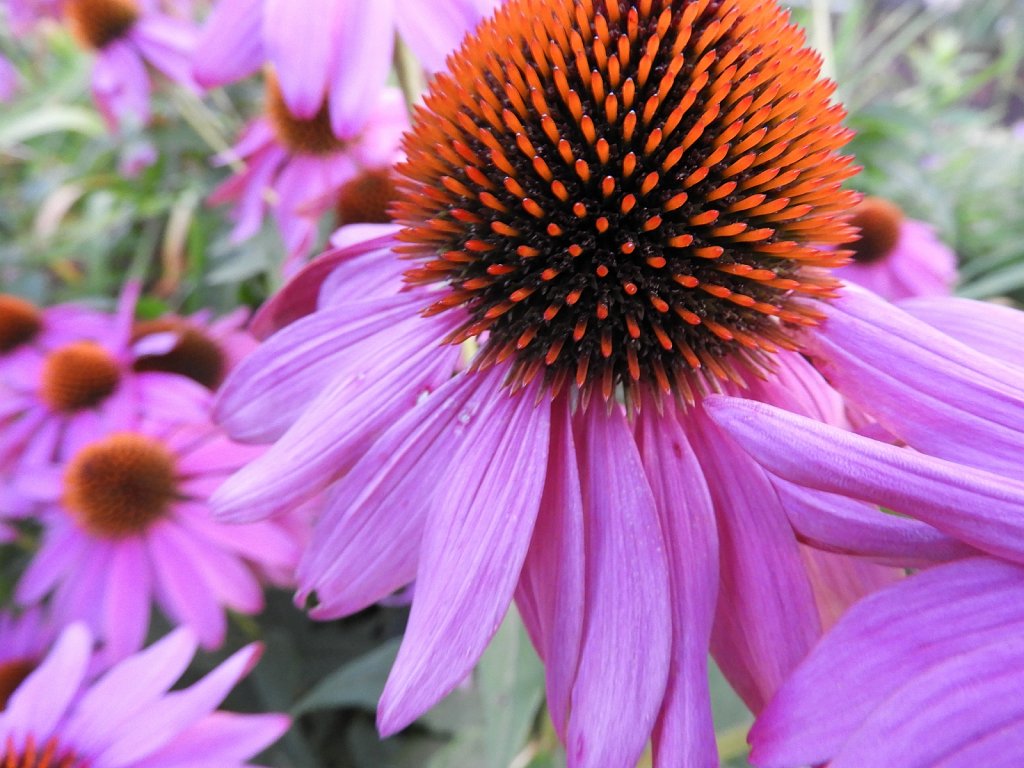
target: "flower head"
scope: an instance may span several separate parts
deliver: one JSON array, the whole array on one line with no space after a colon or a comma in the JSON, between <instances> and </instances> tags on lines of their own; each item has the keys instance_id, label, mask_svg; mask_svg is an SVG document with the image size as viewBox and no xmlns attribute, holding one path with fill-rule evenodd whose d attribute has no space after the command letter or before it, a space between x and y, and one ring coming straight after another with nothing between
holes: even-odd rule
<instances>
[{"instance_id":1,"label":"flower head","mask_svg":"<svg viewBox=\"0 0 1024 768\"><path fill-rule=\"evenodd\" d=\"M138 0L65 0L62 6L63 19L80 45L96 53L92 77L92 89L97 104L113 131L126 122L147 123L149 116L150 81L146 65L151 64L174 82L192 89L197 88L191 76L191 57L195 39L195 31L189 22L162 13L157 4Z\"/></svg>"},{"instance_id":2,"label":"flower head","mask_svg":"<svg viewBox=\"0 0 1024 768\"><path fill-rule=\"evenodd\" d=\"M206 764L230 768L247 768L249 759L278 739L289 725L284 715L243 715L214 710L257 660L259 646L245 647L187 689L168 691L187 667L197 647L194 638L187 630L178 630L146 650L121 662L96 682L88 679L94 641L85 627L77 623L65 629L53 649L13 691L5 708L0 707L0 764L20 768L146 768Z\"/></svg>"},{"instance_id":3,"label":"flower head","mask_svg":"<svg viewBox=\"0 0 1024 768\"><path fill-rule=\"evenodd\" d=\"M859 229L858 239L851 244L852 262L834 273L839 277L861 285L886 298L894 301L919 296L938 296L949 295L957 278L955 253L937 238L932 227L924 222L907 218L895 204L881 198L867 197L854 209L851 224Z\"/></svg>"},{"instance_id":4,"label":"flower head","mask_svg":"<svg viewBox=\"0 0 1024 768\"><path fill-rule=\"evenodd\" d=\"M214 429L201 423L174 427L139 424L128 430L92 437L60 467L33 466L22 470L34 474L31 495L42 507L39 515L45 530L43 542L18 586L16 598L23 604L33 604L53 592L56 616L63 621L84 620L104 643L105 658L118 659L142 646L153 602L178 624L190 625L206 648L221 644L226 628L224 608L252 615L263 607L259 568L279 570L292 566L297 552L292 534L274 521L233 528L209 520L205 499L222 478L252 458L256 449L235 445Z\"/></svg>"}]
</instances>

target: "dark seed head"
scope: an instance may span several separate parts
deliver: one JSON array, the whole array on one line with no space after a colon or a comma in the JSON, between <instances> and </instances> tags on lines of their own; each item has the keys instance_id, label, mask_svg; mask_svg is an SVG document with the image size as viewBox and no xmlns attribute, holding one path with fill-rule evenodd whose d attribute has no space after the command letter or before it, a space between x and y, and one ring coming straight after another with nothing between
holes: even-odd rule
<instances>
[{"instance_id":1,"label":"dark seed head","mask_svg":"<svg viewBox=\"0 0 1024 768\"><path fill-rule=\"evenodd\" d=\"M175 333L178 338L177 343L166 353L158 355L144 355L137 358L132 366L135 371L160 371L185 376L212 390L217 388L223 379L227 368L227 360L219 344L200 329L183 320L174 318L138 322L133 329L133 342L156 333Z\"/></svg>"},{"instance_id":2,"label":"dark seed head","mask_svg":"<svg viewBox=\"0 0 1024 768\"><path fill-rule=\"evenodd\" d=\"M884 199L873 197L866 197L856 206L850 223L859 229L858 239L850 245L855 262L863 264L875 263L883 260L891 254L899 242L901 226L904 216L902 211L894 204Z\"/></svg>"},{"instance_id":3,"label":"dark seed head","mask_svg":"<svg viewBox=\"0 0 1024 768\"><path fill-rule=\"evenodd\" d=\"M68 344L50 353L44 361L41 377L40 395L43 401L55 411L70 412L98 406L115 391L120 381L120 370L117 362L108 351L95 342L82 341Z\"/></svg>"},{"instance_id":4,"label":"dark seed head","mask_svg":"<svg viewBox=\"0 0 1024 768\"><path fill-rule=\"evenodd\" d=\"M101 49L125 36L138 20L140 11L136 0L65 0L63 8L65 19L72 33L84 46L95 49Z\"/></svg>"},{"instance_id":5,"label":"dark seed head","mask_svg":"<svg viewBox=\"0 0 1024 768\"><path fill-rule=\"evenodd\" d=\"M36 306L21 298L7 294L0 294L0 354L9 353L18 347L31 341L42 329L42 315Z\"/></svg>"},{"instance_id":6,"label":"dark seed head","mask_svg":"<svg viewBox=\"0 0 1024 768\"><path fill-rule=\"evenodd\" d=\"M451 340L456 342L485 333L477 366L513 358L513 384L524 384L542 372L553 391L573 382L587 399L595 388L607 400L621 384L629 395L642 384L689 399L721 379L743 380L742 367L760 373L774 350L794 347L789 326L814 324L819 316L807 299L829 298L837 285L827 272L846 256L834 249L853 235L844 218L857 196L840 186L855 170L839 152L851 134L840 124L845 111L830 101L835 86L819 77L820 58L804 46L803 35L774 3L760 0L511 0L451 58L450 74L438 75L405 143L408 160L400 166L400 200L394 209L408 254L423 261L407 275L413 282L444 282L451 288L428 312L463 306L470 318Z\"/></svg>"},{"instance_id":7,"label":"dark seed head","mask_svg":"<svg viewBox=\"0 0 1024 768\"><path fill-rule=\"evenodd\" d=\"M300 118L291 112L285 101L276 76L273 72L267 72L265 79L265 112L276 137L286 148L296 153L317 156L331 154L344 149L346 143L334 135L331 124L328 106L325 100L316 115L307 119Z\"/></svg>"}]
</instances>

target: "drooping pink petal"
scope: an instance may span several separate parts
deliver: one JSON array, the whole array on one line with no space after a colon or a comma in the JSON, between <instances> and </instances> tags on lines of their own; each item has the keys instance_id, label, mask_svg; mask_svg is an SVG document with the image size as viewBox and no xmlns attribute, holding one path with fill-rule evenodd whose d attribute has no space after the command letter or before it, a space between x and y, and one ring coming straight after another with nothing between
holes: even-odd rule
<instances>
[{"instance_id":1,"label":"drooping pink petal","mask_svg":"<svg viewBox=\"0 0 1024 768\"><path fill-rule=\"evenodd\" d=\"M1024 561L1024 527L1021 523L1024 506L1024 483L865 438L755 402L715 395L705 402L710 414L743 448L772 473L788 481L811 488L869 501L922 520L943 532L987 552L1018 561Z\"/></svg>"},{"instance_id":2,"label":"drooping pink petal","mask_svg":"<svg viewBox=\"0 0 1024 768\"><path fill-rule=\"evenodd\" d=\"M502 387L496 387L477 413L468 416L465 441L456 452L432 502L424 532L415 596L405 636L378 708L378 727L385 737L406 726L455 687L469 673L506 614L527 552L543 489L550 433L550 405L536 401L536 384L512 396Z\"/></svg>"},{"instance_id":3,"label":"drooping pink petal","mask_svg":"<svg viewBox=\"0 0 1024 768\"><path fill-rule=\"evenodd\" d=\"M333 41L338 50L329 82L330 90L329 100L331 123L335 134L344 139L352 139L358 136L368 121L385 84L392 65L394 46L395 20L393 0L374 0L373 12L369 12L361 0L337 0L343 19Z\"/></svg>"},{"instance_id":4,"label":"drooping pink petal","mask_svg":"<svg viewBox=\"0 0 1024 768\"><path fill-rule=\"evenodd\" d=\"M707 660L719 583L717 526L712 501L700 464L676 417L671 403L665 403L663 415L646 407L637 418L638 441L645 471L653 492L664 537L670 577L672 614L672 658L665 698L654 734L654 764L659 768L698 768L715 764L717 751L711 715Z\"/></svg>"},{"instance_id":5,"label":"drooping pink petal","mask_svg":"<svg viewBox=\"0 0 1024 768\"><path fill-rule=\"evenodd\" d=\"M151 591L151 572L142 543L135 539L127 539L111 549L112 558L107 565L108 573L105 594L103 626L117 628L117 632L108 633L105 639L104 655L107 660L119 660L138 650L144 644L149 622Z\"/></svg>"},{"instance_id":6,"label":"drooping pink petal","mask_svg":"<svg viewBox=\"0 0 1024 768\"><path fill-rule=\"evenodd\" d=\"M243 763L248 766L247 760L278 740L289 728L290 720L287 716L274 714L238 714L231 712L215 711L180 732L174 741L133 766L139 768L232 768Z\"/></svg>"},{"instance_id":7,"label":"drooping pink petal","mask_svg":"<svg viewBox=\"0 0 1024 768\"><path fill-rule=\"evenodd\" d=\"M382 225L379 234L371 238L323 253L297 274L256 313L250 325L250 330L258 339L264 339L275 331L316 310L323 283L334 271L348 265L356 269L352 279L358 279L358 271L365 265L372 265L382 262L399 267L405 266L388 249L395 242L393 235L397 230L391 225ZM364 261L358 257L371 254L375 255Z\"/></svg>"},{"instance_id":8,"label":"drooping pink petal","mask_svg":"<svg viewBox=\"0 0 1024 768\"><path fill-rule=\"evenodd\" d=\"M1024 312L1010 306L955 297L917 298L898 303L900 308L929 325L978 351L1017 366L1024 366Z\"/></svg>"},{"instance_id":9,"label":"drooping pink petal","mask_svg":"<svg viewBox=\"0 0 1024 768\"><path fill-rule=\"evenodd\" d=\"M606 414L603 404L595 404L580 418L577 447L582 488L586 544L585 565L585 594L586 614L576 682L573 690L566 750L570 768L633 768L655 725L668 680L672 635L669 574L655 500L648 484L638 450L621 409L616 405Z\"/></svg>"},{"instance_id":10,"label":"drooping pink petal","mask_svg":"<svg viewBox=\"0 0 1024 768\"><path fill-rule=\"evenodd\" d=\"M822 308L828 317L821 327L806 335L806 346L834 387L881 423L886 429L916 449L932 455L1013 476L1020 474L1020 456L1024 454L1024 381L1019 370L973 350L873 295L851 287L840 299Z\"/></svg>"},{"instance_id":11,"label":"drooping pink petal","mask_svg":"<svg viewBox=\"0 0 1024 768\"><path fill-rule=\"evenodd\" d=\"M214 6L201 32L195 50L193 74L197 82L206 87L222 85L240 80L256 72L264 60L262 33L263 21L263 0L220 0Z\"/></svg>"},{"instance_id":12,"label":"drooping pink petal","mask_svg":"<svg viewBox=\"0 0 1024 768\"><path fill-rule=\"evenodd\" d=\"M157 13L143 16L132 30L131 36L146 60L174 82L196 91L200 90L192 77L192 58L196 43L196 30L192 24Z\"/></svg>"},{"instance_id":13,"label":"drooping pink petal","mask_svg":"<svg viewBox=\"0 0 1024 768\"><path fill-rule=\"evenodd\" d=\"M765 768L784 768L828 762L880 706L911 704L907 684L923 675L929 676L936 665L986 646L1019 640L1024 623L1021 597L1024 575L1019 567L992 559L975 558L933 568L865 599L846 614L781 689L751 730L752 762ZM927 738L919 739L922 750L941 739L943 728L936 722ZM884 757L890 740L901 738L896 732L886 738L874 737L875 753ZM967 695L976 690L984 663L975 670L973 683L959 686ZM919 765L894 758L885 765ZM985 722L964 716L963 724ZM1019 696L999 698L1002 707L1011 698L1019 701ZM939 682L951 679L945 671L938 675ZM895 727L891 713L883 718ZM927 705L913 704L916 709L927 710ZM936 764L926 760L923 767Z\"/></svg>"},{"instance_id":14,"label":"drooping pink petal","mask_svg":"<svg viewBox=\"0 0 1024 768\"><path fill-rule=\"evenodd\" d=\"M150 81L143 62L136 51L125 40L118 40L108 45L97 57L93 65L92 88L94 98L110 129L115 132L124 121L141 125L148 123L150 112Z\"/></svg>"},{"instance_id":15,"label":"drooping pink petal","mask_svg":"<svg viewBox=\"0 0 1024 768\"><path fill-rule=\"evenodd\" d=\"M819 550L809 546L801 546L800 552L812 586L822 626L826 630L835 624L848 608L864 597L902 578L906 574L902 568L884 566L854 557Z\"/></svg>"},{"instance_id":16,"label":"drooping pink petal","mask_svg":"<svg viewBox=\"0 0 1024 768\"><path fill-rule=\"evenodd\" d=\"M289 0L264 0L262 33L267 58L274 67L284 101L295 116L302 119L312 119L319 111L325 100L338 52L342 45L341 34L344 12L344 0L307 0L300 6ZM374 16L374 13L365 12L359 15Z\"/></svg>"},{"instance_id":17,"label":"drooping pink petal","mask_svg":"<svg viewBox=\"0 0 1024 768\"><path fill-rule=\"evenodd\" d=\"M774 484L784 501L786 513L799 539L824 551L867 558L877 563L902 567L921 568L938 563L979 555L980 551L942 533L928 524L910 518L882 513L877 506L838 495L804 488L778 479Z\"/></svg>"},{"instance_id":18,"label":"drooping pink petal","mask_svg":"<svg viewBox=\"0 0 1024 768\"><path fill-rule=\"evenodd\" d=\"M711 649L725 676L752 710L757 712L813 645L821 631L817 606L796 539L791 530L782 505L765 471L739 449L701 410L691 409L681 421L700 461L715 506L720 544L720 586Z\"/></svg>"},{"instance_id":19,"label":"drooping pink petal","mask_svg":"<svg viewBox=\"0 0 1024 768\"><path fill-rule=\"evenodd\" d=\"M571 692L575 680L584 620L584 581L585 565L582 497L568 398L561 398L552 405L551 440L544 491L533 535L516 594L521 614L545 666L546 676L547 704L554 726L563 740L567 734Z\"/></svg>"}]
</instances>

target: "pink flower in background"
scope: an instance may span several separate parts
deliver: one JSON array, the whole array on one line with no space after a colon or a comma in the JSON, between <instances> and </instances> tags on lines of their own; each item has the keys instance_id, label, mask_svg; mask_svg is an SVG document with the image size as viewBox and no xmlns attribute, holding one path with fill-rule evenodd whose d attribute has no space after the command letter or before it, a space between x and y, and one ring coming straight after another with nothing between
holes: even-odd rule
<instances>
[{"instance_id":1,"label":"pink flower in background","mask_svg":"<svg viewBox=\"0 0 1024 768\"><path fill-rule=\"evenodd\" d=\"M73 35L85 47L94 51L96 55L92 75L92 88L95 100L112 131L127 123L145 124L149 120L151 83L146 64L151 65L173 81L188 88L197 89L191 73L191 61L197 33L189 22L165 14L154 0L65 0L62 7L63 16Z\"/></svg>"},{"instance_id":2,"label":"pink flower in background","mask_svg":"<svg viewBox=\"0 0 1024 768\"><path fill-rule=\"evenodd\" d=\"M59 18L63 0L8 0L5 4L6 18L9 22L14 33L20 35L28 33L35 24L46 18Z\"/></svg>"},{"instance_id":3,"label":"pink flower in background","mask_svg":"<svg viewBox=\"0 0 1024 768\"><path fill-rule=\"evenodd\" d=\"M300 5L284 0L221 0L215 6L197 45L194 70L197 81L208 87L230 83L255 73L267 61L279 77L282 102L299 120L310 120L322 114L336 136L352 140L362 133L372 115L393 63L394 43L396 30L429 70L439 70L448 52L497 4L497 0L374 0L318 0Z\"/></svg>"},{"instance_id":4,"label":"pink flower in background","mask_svg":"<svg viewBox=\"0 0 1024 768\"><path fill-rule=\"evenodd\" d=\"M52 593L53 616L63 622L84 620L102 641L105 659L120 659L143 645L153 603L174 623L191 627L206 649L222 644L226 629L225 609L255 615L263 608L263 591L256 567L279 571L292 568L298 553L294 537L276 522L232 527L210 519L206 499L223 479L262 451L233 443L215 428L201 423L174 427L140 424L128 430L93 437L61 465L24 467L33 479L24 492L40 505L39 518L45 530L42 545L19 582L15 598L23 605L33 605Z\"/></svg>"},{"instance_id":5,"label":"pink flower in background","mask_svg":"<svg viewBox=\"0 0 1024 768\"><path fill-rule=\"evenodd\" d=\"M779 691L750 731L752 764L766 768L788 768L824 764L834 768L1012 767L1020 764L1020 746L1024 738L1024 700L1019 694L1024 681L1024 571L1017 565L986 558L975 558L933 568L876 594L854 607L822 641Z\"/></svg>"},{"instance_id":6,"label":"pink flower in background","mask_svg":"<svg viewBox=\"0 0 1024 768\"><path fill-rule=\"evenodd\" d=\"M250 768L248 760L278 739L290 727L287 716L275 714L248 715L215 710L218 705L257 661L261 648L252 644L241 650L189 687L170 692L170 688L187 669L197 647L191 632L179 629L147 649L121 662L96 681L89 681L94 641L85 627L76 623L65 630L51 652L11 695L6 709L0 710L0 764L22 768L188 768L204 765L220 768Z\"/></svg>"},{"instance_id":7,"label":"pink flower in background","mask_svg":"<svg viewBox=\"0 0 1024 768\"><path fill-rule=\"evenodd\" d=\"M130 283L124 290L117 316L96 316L68 306L39 311L23 304L11 313L12 299L6 299L7 313L0 303L0 319L8 319L8 332L17 326L19 334L27 334L33 329L31 308L41 320L43 330L15 345L5 358L0 358L0 387L6 392L0 407L0 480L5 474L12 484L32 479L15 467L63 460L97 436L129 425L143 415L148 419L170 423L208 418L209 391L187 378L159 371L135 371L136 354L132 347L132 329L138 286Z\"/></svg>"},{"instance_id":8,"label":"pink flower in background","mask_svg":"<svg viewBox=\"0 0 1024 768\"><path fill-rule=\"evenodd\" d=\"M853 251L852 263L837 270L836 275L865 287L891 301L920 296L941 296L950 294L957 279L957 256L951 248L939 240L932 226L924 222L906 218L901 210L894 204L881 198L866 197L856 209L851 223L861 229L860 239L848 247Z\"/></svg>"},{"instance_id":9,"label":"pink flower in background","mask_svg":"<svg viewBox=\"0 0 1024 768\"><path fill-rule=\"evenodd\" d=\"M408 114L400 93L392 89L386 90L368 115L362 134L347 143L336 138L328 122L326 104L313 119L298 119L284 102L275 75L267 74L265 115L252 123L229 155L220 159L225 162L235 159L245 162L244 169L222 184L209 198L212 203L234 203L232 240L239 243L257 233L267 212L273 214L286 248L285 274L294 273L316 244L319 221L325 212L336 210L341 224L357 221L386 222L386 210L395 195L390 175L402 133L408 128Z\"/></svg>"}]
</instances>

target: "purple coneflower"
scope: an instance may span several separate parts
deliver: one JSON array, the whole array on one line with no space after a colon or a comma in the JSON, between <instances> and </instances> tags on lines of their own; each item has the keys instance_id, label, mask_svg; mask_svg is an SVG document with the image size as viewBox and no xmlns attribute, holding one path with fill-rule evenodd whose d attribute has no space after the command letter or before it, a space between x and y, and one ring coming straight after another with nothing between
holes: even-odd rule
<instances>
[{"instance_id":1,"label":"purple coneflower","mask_svg":"<svg viewBox=\"0 0 1024 768\"><path fill-rule=\"evenodd\" d=\"M197 33L190 23L164 14L154 0L65 0L62 6L63 17L74 36L83 47L96 52L92 75L92 87L95 101L112 131L126 122L146 124L150 113L150 78L145 65L150 64L173 81L188 88L197 88L191 76L191 58Z\"/></svg>"},{"instance_id":2,"label":"purple coneflower","mask_svg":"<svg viewBox=\"0 0 1024 768\"><path fill-rule=\"evenodd\" d=\"M800 766L826 764L832 768L921 768L1019 765L1024 732L1024 702L1020 695L1024 665L1024 572L1019 566L986 558L973 558L928 570L857 604L821 642L776 695L751 730L752 762L764 768L796 768Z\"/></svg>"},{"instance_id":3,"label":"purple coneflower","mask_svg":"<svg viewBox=\"0 0 1024 768\"><path fill-rule=\"evenodd\" d=\"M401 245L385 237L314 262L260 317L283 328L227 381L218 406L222 420L238 438L277 444L219 490L218 509L227 518L248 519L279 512L328 487L328 504L300 570L300 600L314 599L313 615L326 618L356 611L416 579L408 632L381 701L377 723L386 735L407 725L465 678L515 598L546 668L550 712L573 766L632 767L652 734L656 766L709 765L716 760L705 669L708 646L750 707L759 709L822 631L818 602L783 502L768 476L710 419L705 398L719 389L843 426L842 401L802 356L839 285L828 269L844 262L839 246L855 234L844 219L857 198L841 184L854 171L839 151L849 136L815 55L776 5L752 0L713 1L512 0L471 36L435 81L405 143L408 160L399 167ZM358 262L374 286L398 269L395 249L411 261L404 291L363 299ZM883 350L897 343L879 326L873 340ZM328 278L332 266L348 271L348 284Z\"/></svg>"},{"instance_id":4,"label":"purple coneflower","mask_svg":"<svg viewBox=\"0 0 1024 768\"><path fill-rule=\"evenodd\" d=\"M191 627L207 649L222 643L226 629L225 609L252 615L263 609L263 591L256 567L279 570L293 567L298 553L294 539L277 521L234 527L211 520L206 499L224 478L251 459L258 450L230 442L218 429L200 424L172 427L140 425L129 430L94 436L59 467L24 467L32 476L31 488L25 492L44 507L38 513L45 530L43 541L19 583L15 597L23 605L35 604L52 592L54 615L62 621L84 620L103 641L108 658L118 659L142 646L154 602L173 622Z\"/></svg>"},{"instance_id":5,"label":"purple coneflower","mask_svg":"<svg viewBox=\"0 0 1024 768\"><path fill-rule=\"evenodd\" d=\"M336 208L341 224L387 221L386 209L395 199L390 170L396 159L401 134L408 126L408 114L399 92L389 88L369 112L364 132L351 141L340 141L330 129L326 103L312 119L297 118L285 103L275 75L269 72L266 78L265 115L250 124L227 157L243 160L246 166L211 194L211 203L235 203L232 239L238 243L257 233L268 210L273 213L287 251L286 273L292 274L315 247L319 220L323 213Z\"/></svg>"},{"instance_id":6,"label":"purple coneflower","mask_svg":"<svg viewBox=\"0 0 1024 768\"><path fill-rule=\"evenodd\" d=\"M188 667L197 645L188 630L178 630L147 649L123 661L94 683L88 680L94 642L86 628L78 624L66 628L48 656L14 689L5 708L0 707L0 765L16 768L181 768L205 765L221 768L249 768L249 759L278 739L289 727L288 717L279 714L243 715L214 709L258 660L260 649L255 644L242 649L204 677L183 690L169 690Z\"/></svg>"},{"instance_id":7,"label":"purple coneflower","mask_svg":"<svg viewBox=\"0 0 1024 768\"><path fill-rule=\"evenodd\" d=\"M851 223L860 229L860 236L851 246L853 262L835 271L836 276L858 284L892 301L919 296L949 296L957 279L957 257L953 250L938 239L932 226L924 222L907 218L895 204L877 197L867 197L855 208Z\"/></svg>"},{"instance_id":8,"label":"purple coneflower","mask_svg":"<svg viewBox=\"0 0 1024 768\"><path fill-rule=\"evenodd\" d=\"M256 72L265 61L270 63L280 79L280 97L290 113L300 120L312 120L320 114L338 138L353 139L364 131L392 67L396 30L430 70L440 68L445 56L497 1L491 0L379 0L367 5L359 0L319 0L299 6L284 0L220 0L209 18L196 49L195 74L198 81L208 87L234 82Z\"/></svg>"}]
</instances>

